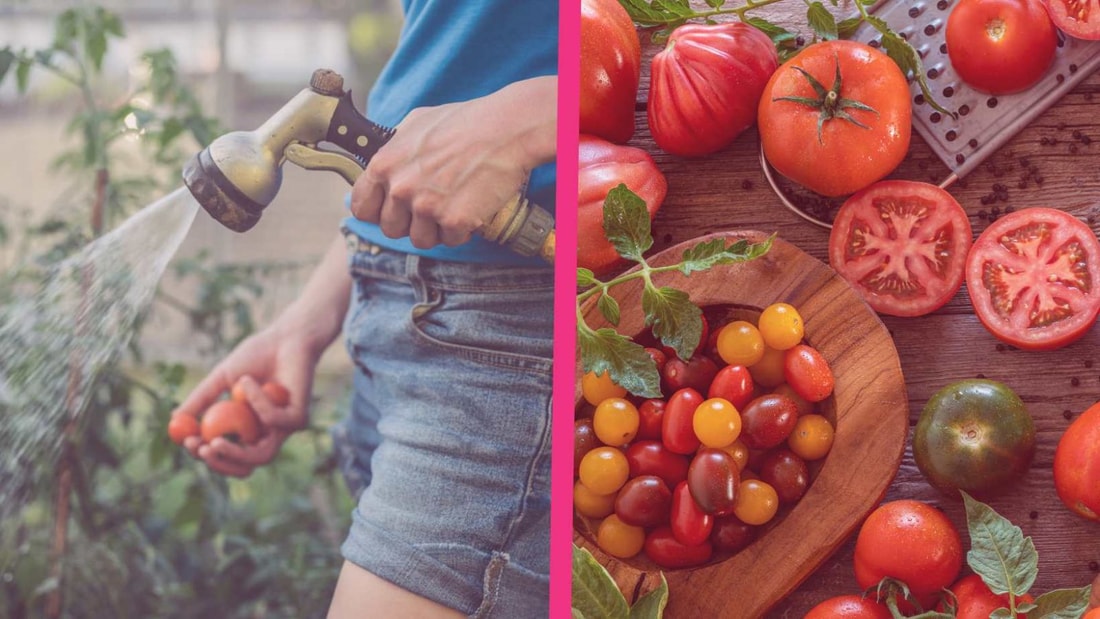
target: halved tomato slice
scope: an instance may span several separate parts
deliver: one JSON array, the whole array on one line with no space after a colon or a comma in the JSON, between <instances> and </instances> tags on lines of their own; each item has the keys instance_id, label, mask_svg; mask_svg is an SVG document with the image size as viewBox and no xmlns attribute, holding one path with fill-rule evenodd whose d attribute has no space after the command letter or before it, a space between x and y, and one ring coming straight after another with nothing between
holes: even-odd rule
<instances>
[{"instance_id":1,"label":"halved tomato slice","mask_svg":"<svg viewBox=\"0 0 1100 619\"><path fill-rule=\"evenodd\" d=\"M1055 25L1067 35L1077 38L1091 40L1100 39L1100 0L1042 0Z\"/></svg>"},{"instance_id":2,"label":"halved tomato slice","mask_svg":"<svg viewBox=\"0 0 1100 619\"><path fill-rule=\"evenodd\" d=\"M894 180L878 182L855 194L842 205L835 217L829 242L830 265L857 290L878 313L898 316L920 316L940 308L957 293L963 280L966 257L972 243L972 230L965 211L949 193L934 185L914 181Z\"/></svg>"},{"instance_id":3,"label":"halved tomato slice","mask_svg":"<svg viewBox=\"0 0 1100 619\"><path fill-rule=\"evenodd\" d=\"M979 236L967 261L966 278L968 291L977 316L986 328L999 339L1018 348L1042 350L1059 348L1083 336L1095 321L1100 310L1100 241L1086 224L1066 212L1044 207L1033 207L1016 211L995 221Z\"/></svg>"}]
</instances>

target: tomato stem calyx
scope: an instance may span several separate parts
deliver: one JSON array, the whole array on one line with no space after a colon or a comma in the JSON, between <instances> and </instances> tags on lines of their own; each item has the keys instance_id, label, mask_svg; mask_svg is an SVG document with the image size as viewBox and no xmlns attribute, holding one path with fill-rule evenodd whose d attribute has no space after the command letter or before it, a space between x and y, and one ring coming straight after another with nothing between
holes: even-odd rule
<instances>
[{"instance_id":1,"label":"tomato stem calyx","mask_svg":"<svg viewBox=\"0 0 1100 619\"><path fill-rule=\"evenodd\" d=\"M816 93L817 98L790 96L773 98L773 101L787 101L808 106L821 111L817 125L818 142L823 144L823 128L826 121L834 119L840 119L851 123L863 129L871 129L868 125L861 122L845 110L854 109L879 114L875 109L859 101L841 97L842 79L838 58L837 57L835 76L831 87L827 89L812 75L801 67L793 66L794 69L804 76Z\"/></svg>"}]
</instances>

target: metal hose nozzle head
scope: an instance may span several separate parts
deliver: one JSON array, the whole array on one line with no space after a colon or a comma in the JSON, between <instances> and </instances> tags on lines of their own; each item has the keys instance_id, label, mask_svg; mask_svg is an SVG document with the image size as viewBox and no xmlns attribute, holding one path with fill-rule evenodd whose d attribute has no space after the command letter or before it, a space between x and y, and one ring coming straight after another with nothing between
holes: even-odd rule
<instances>
[{"instance_id":1,"label":"metal hose nozzle head","mask_svg":"<svg viewBox=\"0 0 1100 619\"><path fill-rule=\"evenodd\" d=\"M216 221L235 232L244 232L252 228L259 220L263 210L278 193L282 174L275 155L258 140L253 132L232 132L216 139L187 163L183 170L183 181L199 203Z\"/></svg>"}]
</instances>

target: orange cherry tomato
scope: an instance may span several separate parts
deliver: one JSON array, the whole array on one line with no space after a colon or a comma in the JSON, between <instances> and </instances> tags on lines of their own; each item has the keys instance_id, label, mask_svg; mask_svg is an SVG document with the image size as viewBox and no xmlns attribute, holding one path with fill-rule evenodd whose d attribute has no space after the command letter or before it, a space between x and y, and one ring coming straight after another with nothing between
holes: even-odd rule
<instances>
[{"instance_id":1,"label":"orange cherry tomato","mask_svg":"<svg viewBox=\"0 0 1100 619\"><path fill-rule=\"evenodd\" d=\"M175 444L182 444L187 437L200 435L200 427L199 422L194 416L187 414L180 413L172 416L167 427L167 431L170 438Z\"/></svg>"},{"instance_id":2,"label":"orange cherry tomato","mask_svg":"<svg viewBox=\"0 0 1100 619\"><path fill-rule=\"evenodd\" d=\"M260 433L260 426L255 414L247 404L231 399L218 401L208 409L202 417L200 426L203 442L209 442L218 437L223 437L229 440L245 444L253 444L258 440Z\"/></svg>"}]
</instances>

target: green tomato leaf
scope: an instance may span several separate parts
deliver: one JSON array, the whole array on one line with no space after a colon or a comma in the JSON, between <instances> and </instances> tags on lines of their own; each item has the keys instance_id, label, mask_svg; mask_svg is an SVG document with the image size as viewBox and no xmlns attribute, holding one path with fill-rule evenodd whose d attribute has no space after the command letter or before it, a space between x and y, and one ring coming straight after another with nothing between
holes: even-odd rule
<instances>
[{"instance_id":1,"label":"green tomato leaf","mask_svg":"<svg viewBox=\"0 0 1100 619\"><path fill-rule=\"evenodd\" d=\"M71 49L71 42L77 37L78 33L77 13L75 9L68 9L61 13L54 21L54 39L52 45L55 49Z\"/></svg>"},{"instance_id":2,"label":"green tomato leaf","mask_svg":"<svg viewBox=\"0 0 1100 619\"><path fill-rule=\"evenodd\" d=\"M574 545L572 559L572 606L575 616L578 611L581 616L602 619L629 619L629 610L626 600L605 568L585 549Z\"/></svg>"},{"instance_id":3,"label":"green tomato leaf","mask_svg":"<svg viewBox=\"0 0 1100 619\"><path fill-rule=\"evenodd\" d=\"M6 46L0 50L0 84L2 84L5 77L16 60L16 55L10 46Z\"/></svg>"},{"instance_id":4,"label":"green tomato leaf","mask_svg":"<svg viewBox=\"0 0 1100 619\"><path fill-rule=\"evenodd\" d=\"M654 361L641 345L634 342L610 328L602 328L594 331L579 322L577 332L578 346L581 352L582 366L585 372L609 373L611 380L635 395L647 398L660 397L660 377Z\"/></svg>"},{"instance_id":5,"label":"green tomato leaf","mask_svg":"<svg viewBox=\"0 0 1100 619\"><path fill-rule=\"evenodd\" d=\"M1038 555L1031 537L1024 537L1022 530L1000 515L987 505L970 497L965 491L960 491L964 500L971 546L967 554L968 564L995 594L1011 593L1017 597L1027 592L1034 583L1038 570Z\"/></svg>"},{"instance_id":6,"label":"green tomato leaf","mask_svg":"<svg viewBox=\"0 0 1100 619\"><path fill-rule=\"evenodd\" d=\"M597 302L597 306L599 310L609 323L617 327L621 317L619 304L613 297L605 293L600 296Z\"/></svg>"},{"instance_id":7,"label":"green tomato leaf","mask_svg":"<svg viewBox=\"0 0 1100 619\"><path fill-rule=\"evenodd\" d=\"M693 272L705 270L717 265L748 261L753 260L767 253L770 249L775 237L774 234L763 242L750 244L747 240L743 239L732 243L727 248L722 239L714 239L702 242L685 250L679 270L686 276Z\"/></svg>"},{"instance_id":8,"label":"green tomato leaf","mask_svg":"<svg viewBox=\"0 0 1100 619\"><path fill-rule=\"evenodd\" d=\"M1087 608L1091 591L1091 585L1081 588L1052 590L1041 595L1036 598L1033 609L1028 611L1028 619L1075 619L1080 617Z\"/></svg>"},{"instance_id":9,"label":"green tomato leaf","mask_svg":"<svg viewBox=\"0 0 1100 619\"><path fill-rule=\"evenodd\" d=\"M915 78L918 82L925 99L934 109L953 117L957 117L956 113L946 109L936 100L927 83L922 61L917 51L903 38L892 30L884 19L874 16L868 15L865 20L881 33L882 48L887 54L896 63L907 78Z\"/></svg>"},{"instance_id":10,"label":"green tomato leaf","mask_svg":"<svg viewBox=\"0 0 1100 619\"><path fill-rule=\"evenodd\" d=\"M661 619L668 600L668 584L662 572L660 585L655 589L638 599L630 609L629 619Z\"/></svg>"},{"instance_id":11,"label":"green tomato leaf","mask_svg":"<svg viewBox=\"0 0 1100 619\"><path fill-rule=\"evenodd\" d=\"M756 28L768 36L781 54L785 51L793 51L798 34L789 31L784 28L759 17L752 17L745 20L746 23Z\"/></svg>"},{"instance_id":12,"label":"green tomato leaf","mask_svg":"<svg viewBox=\"0 0 1100 619\"><path fill-rule=\"evenodd\" d=\"M843 39L848 39L853 36L863 22L862 18L857 16L845 19L837 24L838 38Z\"/></svg>"},{"instance_id":13,"label":"green tomato leaf","mask_svg":"<svg viewBox=\"0 0 1100 619\"><path fill-rule=\"evenodd\" d=\"M644 253L652 246L651 223L645 202L624 185L621 183L608 193L604 203L603 216L603 225L606 236L622 257L640 262Z\"/></svg>"},{"instance_id":14,"label":"green tomato leaf","mask_svg":"<svg viewBox=\"0 0 1100 619\"><path fill-rule=\"evenodd\" d=\"M575 619L586 619L584 615L580 610L576 608L572 608L572 618Z\"/></svg>"},{"instance_id":15,"label":"green tomato leaf","mask_svg":"<svg viewBox=\"0 0 1100 619\"><path fill-rule=\"evenodd\" d=\"M21 58L17 60L16 73L16 82L19 93L25 93L29 82L29 73L34 60L27 58Z\"/></svg>"},{"instance_id":16,"label":"green tomato leaf","mask_svg":"<svg viewBox=\"0 0 1100 619\"><path fill-rule=\"evenodd\" d=\"M582 289L590 287L599 283L594 274L589 268L578 267L577 272L577 286Z\"/></svg>"},{"instance_id":17,"label":"green tomato leaf","mask_svg":"<svg viewBox=\"0 0 1100 619\"><path fill-rule=\"evenodd\" d=\"M655 336L665 345L673 348L681 359L688 360L694 353L702 334L702 312L689 298L685 292L669 287L658 288L647 285L642 294L642 304L647 326L651 326Z\"/></svg>"},{"instance_id":18,"label":"green tomato leaf","mask_svg":"<svg viewBox=\"0 0 1100 619\"><path fill-rule=\"evenodd\" d=\"M990 619L1013 619L1013 613L1007 608L1000 608L993 610L990 614Z\"/></svg>"},{"instance_id":19,"label":"green tomato leaf","mask_svg":"<svg viewBox=\"0 0 1100 619\"><path fill-rule=\"evenodd\" d=\"M1016 604L1017 612L1021 614L1028 613L1037 608L1037 605L1033 603L1024 602L1021 600L1017 599Z\"/></svg>"},{"instance_id":20,"label":"green tomato leaf","mask_svg":"<svg viewBox=\"0 0 1100 619\"><path fill-rule=\"evenodd\" d=\"M821 2L815 1L810 4L808 9L807 18L809 25L818 37L823 40L834 40L838 38L838 26L834 16L829 11Z\"/></svg>"},{"instance_id":21,"label":"green tomato leaf","mask_svg":"<svg viewBox=\"0 0 1100 619\"><path fill-rule=\"evenodd\" d=\"M102 61L107 49L107 42L106 35L102 27L97 27L88 32L85 42L85 52L91 61L91 63L96 72L100 71L102 67Z\"/></svg>"}]
</instances>

